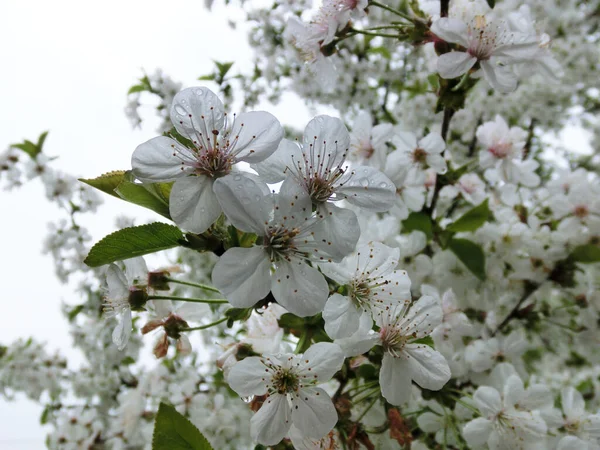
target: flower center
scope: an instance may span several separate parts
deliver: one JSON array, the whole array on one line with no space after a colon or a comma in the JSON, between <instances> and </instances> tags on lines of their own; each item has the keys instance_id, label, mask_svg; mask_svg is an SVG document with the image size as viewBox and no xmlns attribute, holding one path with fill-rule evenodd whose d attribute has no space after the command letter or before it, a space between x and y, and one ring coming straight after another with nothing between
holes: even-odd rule
<instances>
[{"instance_id":1,"label":"flower center","mask_svg":"<svg viewBox=\"0 0 600 450\"><path fill-rule=\"evenodd\" d=\"M589 211L586 205L579 205L574 208L573 214L577 217L580 218L584 218L588 216L589 215Z\"/></svg>"},{"instance_id":2,"label":"flower center","mask_svg":"<svg viewBox=\"0 0 600 450\"><path fill-rule=\"evenodd\" d=\"M279 368L274 374L271 381L272 385L271 389L279 394L283 395L297 391L299 387L299 379L297 375L293 373L291 369L287 369Z\"/></svg>"},{"instance_id":3,"label":"flower center","mask_svg":"<svg viewBox=\"0 0 600 450\"><path fill-rule=\"evenodd\" d=\"M266 234L264 244L265 249L269 256L271 261L274 262L281 259L285 259L289 260L289 253L297 253L297 246L295 245L294 238L300 234L300 229L296 228L291 229L282 227L269 227Z\"/></svg>"},{"instance_id":4,"label":"flower center","mask_svg":"<svg viewBox=\"0 0 600 450\"><path fill-rule=\"evenodd\" d=\"M508 143L499 143L489 148L488 147L488 151L495 157L499 159L503 159L510 155L512 150L512 144Z\"/></svg>"},{"instance_id":5,"label":"flower center","mask_svg":"<svg viewBox=\"0 0 600 450\"><path fill-rule=\"evenodd\" d=\"M497 46L497 41L499 41L499 27L487 22L485 17L481 15L477 15L468 25L469 45L467 53L481 61L485 61L490 59L494 50Z\"/></svg>"},{"instance_id":6,"label":"flower center","mask_svg":"<svg viewBox=\"0 0 600 450\"><path fill-rule=\"evenodd\" d=\"M414 163L424 165L426 164L427 153L424 149L420 148L416 148L413 152L412 154Z\"/></svg>"},{"instance_id":7,"label":"flower center","mask_svg":"<svg viewBox=\"0 0 600 450\"><path fill-rule=\"evenodd\" d=\"M194 164L195 172L199 175L204 175L214 178L218 178L227 175L231 170L234 161L228 153L228 152L222 150L217 141L214 148L206 150L199 149L197 153L197 158Z\"/></svg>"},{"instance_id":8,"label":"flower center","mask_svg":"<svg viewBox=\"0 0 600 450\"><path fill-rule=\"evenodd\" d=\"M380 337L384 351L390 354L394 357L399 357L403 349L408 341L412 336L408 336L404 335L398 327L394 326L388 326L386 327L382 327L380 331Z\"/></svg>"}]
</instances>

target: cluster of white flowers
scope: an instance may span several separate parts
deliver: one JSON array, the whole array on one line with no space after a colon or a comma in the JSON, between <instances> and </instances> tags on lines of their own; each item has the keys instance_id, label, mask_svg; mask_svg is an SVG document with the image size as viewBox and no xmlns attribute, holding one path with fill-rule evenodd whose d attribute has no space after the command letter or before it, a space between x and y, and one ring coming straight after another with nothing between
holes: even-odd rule
<instances>
[{"instance_id":1,"label":"cluster of white flowers","mask_svg":"<svg viewBox=\"0 0 600 450\"><path fill-rule=\"evenodd\" d=\"M291 448L536 449L567 450L600 448L600 295L600 178L591 163L578 163L572 155L548 143L548 134L559 132L571 115L590 131L597 128L598 93L595 78L577 74L598 71L600 17L597 2L499 1L493 9L483 0L420 1L326 0L314 11L303 2L286 0L267 7L246 5L251 20L261 23L251 38L258 58L253 76L237 75L246 107L265 95L272 100L289 88L314 104L329 104L340 112L314 116L302 133L285 128L267 111L228 114L219 96L206 87L181 88L162 73L143 78L130 92L129 114L137 126L140 92L158 94L162 135L139 145L132 154L132 170L111 175L151 195L138 202L172 220L176 241L155 231L143 237L160 243L146 251L182 245L166 255L165 268L149 270L139 251L122 261L102 260L107 265L93 271L82 264L90 242L85 229L65 221L53 226L45 247L54 255L61 279L86 270L78 291L86 301L63 309L72 323L74 341L87 360L71 372L60 357L49 357L37 343L19 341L0 350L0 392L10 398L18 391L46 403L43 420L54 427L47 442L51 449L149 448L159 403L168 402L202 431L215 448ZM9 189L39 176L50 198L71 215L95 211L97 200L70 177L51 171L40 142L16 145L0 157L0 175ZM139 363L142 353L156 356L156 367ZM151 350L142 348L148 334L154 334ZM544 28L533 18L546 10Z\"/></svg>"}]
</instances>

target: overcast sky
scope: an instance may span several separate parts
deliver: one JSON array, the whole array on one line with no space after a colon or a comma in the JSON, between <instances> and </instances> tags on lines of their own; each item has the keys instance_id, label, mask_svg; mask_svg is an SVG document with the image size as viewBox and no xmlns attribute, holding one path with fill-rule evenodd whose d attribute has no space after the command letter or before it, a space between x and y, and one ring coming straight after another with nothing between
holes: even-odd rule
<instances>
[{"instance_id":1,"label":"overcast sky","mask_svg":"<svg viewBox=\"0 0 600 450\"><path fill-rule=\"evenodd\" d=\"M151 122L142 130L133 131L123 112L127 90L146 69L149 73L159 67L186 86L196 85L195 78L212 71L212 60L235 61L237 66L249 64L249 51L243 34L229 29L227 20L232 11L218 8L212 14L203 9L203 0L172 0L168 2L145 0L106 0L99 2L76 0L1 0L0 5L0 59L1 63L0 104L0 148L27 138L33 140L44 130L51 130L45 148L48 154L60 157L53 165L75 176L92 177L111 170L130 168L130 155L137 145L155 135ZM0 325L0 344L7 344L19 337L32 336L48 343L49 350L58 349L65 354L73 356L67 323L60 313L61 300L78 303L69 287L61 286L53 275L53 265L50 257L41 255L41 246L46 234L46 223L59 217L58 208L46 202L40 182L33 182L18 190L11 192L0 191L0 278L2 282ZM38 424L41 408L23 399L9 404L0 400L0 450L43 450L46 431ZM106 201L92 223L91 231L96 240L113 230L114 218L119 213L145 218L152 217L136 207L105 196ZM284 122L300 124L309 117L298 116L298 101L271 110Z\"/></svg>"}]
</instances>

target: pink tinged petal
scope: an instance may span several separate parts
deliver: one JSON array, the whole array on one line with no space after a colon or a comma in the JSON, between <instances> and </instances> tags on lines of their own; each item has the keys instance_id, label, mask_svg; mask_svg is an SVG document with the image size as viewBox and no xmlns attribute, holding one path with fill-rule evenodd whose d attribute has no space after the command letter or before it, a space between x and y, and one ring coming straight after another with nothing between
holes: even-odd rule
<instances>
[{"instance_id":1,"label":"pink tinged petal","mask_svg":"<svg viewBox=\"0 0 600 450\"><path fill-rule=\"evenodd\" d=\"M403 332L406 335L412 335L417 339L430 335L434 328L441 324L443 317L443 311L440 302L431 296L422 296L417 302L412 305L408 313L402 322Z\"/></svg>"},{"instance_id":2,"label":"pink tinged petal","mask_svg":"<svg viewBox=\"0 0 600 450\"><path fill-rule=\"evenodd\" d=\"M404 350L408 357L407 362L410 378L423 388L431 390L439 390L447 383L451 376L451 372L447 362L443 355L426 345L407 344Z\"/></svg>"},{"instance_id":3,"label":"pink tinged petal","mask_svg":"<svg viewBox=\"0 0 600 450\"><path fill-rule=\"evenodd\" d=\"M196 233L202 233L208 229L217 219L221 213L221 207L213 190L213 180L206 176L192 176L179 179L174 183L170 195L170 201L169 208L171 216L175 223L181 228L188 231Z\"/></svg>"},{"instance_id":4,"label":"pink tinged petal","mask_svg":"<svg viewBox=\"0 0 600 450\"><path fill-rule=\"evenodd\" d=\"M325 382L330 380L336 372L340 370L344 362L345 357L341 348L335 343L320 342L312 345L303 355L300 363L297 369L300 375L306 376L319 382Z\"/></svg>"},{"instance_id":5,"label":"pink tinged petal","mask_svg":"<svg viewBox=\"0 0 600 450\"><path fill-rule=\"evenodd\" d=\"M311 120L307 125L304 133L303 142L304 152L310 153L310 145L314 145L316 154L321 154L320 160L323 164L336 165L340 162L349 149L350 141L350 136L343 122L338 118L331 117L326 115L320 115Z\"/></svg>"},{"instance_id":6,"label":"pink tinged petal","mask_svg":"<svg viewBox=\"0 0 600 450\"><path fill-rule=\"evenodd\" d=\"M206 148L212 148L210 143L214 136L213 131L224 132L225 118L223 104L216 94L204 87L192 87L183 90L176 94L173 100L170 116L173 124L178 132L183 136L202 145Z\"/></svg>"},{"instance_id":7,"label":"pink tinged petal","mask_svg":"<svg viewBox=\"0 0 600 450\"><path fill-rule=\"evenodd\" d=\"M287 434L292 422L292 416L286 395L274 394L267 398L260 409L251 419L251 435L254 440L263 445L274 445L280 442Z\"/></svg>"},{"instance_id":8,"label":"pink tinged petal","mask_svg":"<svg viewBox=\"0 0 600 450\"><path fill-rule=\"evenodd\" d=\"M469 446L477 448L484 446L487 442L493 427L493 422L484 418L477 418L467 423L463 429L462 433Z\"/></svg>"},{"instance_id":9,"label":"pink tinged petal","mask_svg":"<svg viewBox=\"0 0 600 450\"><path fill-rule=\"evenodd\" d=\"M473 398L482 415L487 416L496 416L502 409L502 403L500 395L496 389L486 386L478 388L474 394Z\"/></svg>"},{"instance_id":10,"label":"pink tinged petal","mask_svg":"<svg viewBox=\"0 0 600 450\"><path fill-rule=\"evenodd\" d=\"M328 286L322 274L316 269L307 265L303 260L294 259L290 262L283 260L277 262L277 268L271 279L271 290L278 303L290 312L301 317L311 316L323 311L329 292Z\"/></svg>"},{"instance_id":11,"label":"pink tinged petal","mask_svg":"<svg viewBox=\"0 0 600 450\"><path fill-rule=\"evenodd\" d=\"M244 161L250 163L257 163L266 159L276 151L284 135L284 131L280 123L272 114L261 111L255 111L240 114L236 117L234 125L229 136L229 140L233 143L232 152L238 161Z\"/></svg>"},{"instance_id":12,"label":"pink tinged petal","mask_svg":"<svg viewBox=\"0 0 600 450\"><path fill-rule=\"evenodd\" d=\"M271 374L263 363L259 357L247 357L241 361L237 362L230 370L227 376L227 381L229 385L236 393L242 397L248 397L252 395L265 395L267 392L267 384L270 380Z\"/></svg>"},{"instance_id":13,"label":"pink tinged petal","mask_svg":"<svg viewBox=\"0 0 600 450\"><path fill-rule=\"evenodd\" d=\"M107 300L114 300L127 299L129 296L129 286L124 273L116 264L110 264L106 272L106 278L108 290Z\"/></svg>"},{"instance_id":14,"label":"pink tinged petal","mask_svg":"<svg viewBox=\"0 0 600 450\"><path fill-rule=\"evenodd\" d=\"M192 163L195 161L190 157L190 151L174 140L165 136L158 136L138 146L133 153L131 162L133 175L140 180L146 182L168 182L187 175L193 171Z\"/></svg>"},{"instance_id":15,"label":"pink tinged petal","mask_svg":"<svg viewBox=\"0 0 600 450\"><path fill-rule=\"evenodd\" d=\"M409 401L411 397L411 379L409 375L409 369L408 362L403 358L396 358L385 352L382 362L379 379L382 396L391 404L397 406L403 405Z\"/></svg>"},{"instance_id":16,"label":"pink tinged petal","mask_svg":"<svg viewBox=\"0 0 600 450\"><path fill-rule=\"evenodd\" d=\"M264 236L266 224L268 223L270 214L273 209L273 198L269 187L257 176L249 173L239 172L218 179L214 182L213 190L224 213L234 226L242 231L255 233Z\"/></svg>"},{"instance_id":17,"label":"pink tinged petal","mask_svg":"<svg viewBox=\"0 0 600 450\"><path fill-rule=\"evenodd\" d=\"M318 217L323 218L314 229L314 239L327 249L326 252L337 260L341 259L353 251L360 236L360 229L357 217L355 213L348 209L338 207L332 204L325 204L318 207Z\"/></svg>"},{"instance_id":18,"label":"pink tinged petal","mask_svg":"<svg viewBox=\"0 0 600 450\"><path fill-rule=\"evenodd\" d=\"M378 170L372 167L364 166L360 166L353 170L352 177L345 183L341 186L336 187L336 195L346 200L350 203L370 211L379 212L388 211L394 203L396 191L395 185L388 177Z\"/></svg>"},{"instance_id":19,"label":"pink tinged petal","mask_svg":"<svg viewBox=\"0 0 600 450\"><path fill-rule=\"evenodd\" d=\"M329 395L322 388L305 388L300 390L296 396L292 396L292 420L295 427L306 437L317 439L321 439L331 431L337 422L338 416L335 408Z\"/></svg>"},{"instance_id":20,"label":"pink tinged petal","mask_svg":"<svg viewBox=\"0 0 600 450\"><path fill-rule=\"evenodd\" d=\"M264 161L250 165L260 176L266 183L277 183L285 179L287 174L295 167L295 162L303 160L301 149L298 143L284 138L280 143L276 151Z\"/></svg>"},{"instance_id":21,"label":"pink tinged petal","mask_svg":"<svg viewBox=\"0 0 600 450\"><path fill-rule=\"evenodd\" d=\"M224 295L231 304L237 307L247 308L252 306L259 300L263 298L270 292L270 262L267 255L262 247L243 248L233 247L224 253L214 267L212 274L212 280L214 284Z\"/></svg>"},{"instance_id":22,"label":"pink tinged petal","mask_svg":"<svg viewBox=\"0 0 600 450\"><path fill-rule=\"evenodd\" d=\"M440 76L445 79L452 79L457 78L463 75L473 67L477 61L477 58L465 52L452 51L454 52L445 53L439 56L437 62L437 70Z\"/></svg>"},{"instance_id":23,"label":"pink tinged petal","mask_svg":"<svg viewBox=\"0 0 600 450\"><path fill-rule=\"evenodd\" d=\"M113 342L117 347L121 351L125 349L130 338L132 330L132 314L130 308L125 308L121 317L120 317L117 325L114 329L112 334L112 338Z\"/></svg>"},{"instance_id":24,"label":"pink tinged petal","mask_svg":"<svg viewBox=\"0 0 600 450\"><path fill-rule=\"evenodd\" d=\"M583 397L580 392L572 387L566 387L561 391L561 395L562 407L566 417L570 420L576 420L585 415L585 403Z\"/></svg>"},{"instance_id":25,"label":"pink tinged petal","mask_svg":"<svg viewBox=\"0 0 600 450\"><path fill-rule=\"evenodd\" d=\"M351 336L358 328L360 318L362 311L356 307L350 299L335 292L327 301L323 313L323 318L325 322L325 330L331 339L337 339Z\"/></svg>"},{"instance_id":26,"label":"pink tinged petal","mask_svg":"<svg viewBox=\"0 0 600 450\"><path fill-rule=\"evenodd\" d=\"M440 38L450 43L458 43L465 47L469 46L468 39L467 41L468 32L466 23L458 19L442 17L434 22L431 27L431 31Z\"/></svg>"},{"instance_id":27,"label":"pink tinged petal","mask_svg":"<svg viewBox=\"0 0 600 450\"><path fill-rule=\"evenodd\" d=\"M493 88L503 93L509 93L515 91L517 87L517 78L510 66L502 66L498 64L496 60L492 58L490 61L481 61L481 67L484 77Z\"/></svg>"}]
</instances>

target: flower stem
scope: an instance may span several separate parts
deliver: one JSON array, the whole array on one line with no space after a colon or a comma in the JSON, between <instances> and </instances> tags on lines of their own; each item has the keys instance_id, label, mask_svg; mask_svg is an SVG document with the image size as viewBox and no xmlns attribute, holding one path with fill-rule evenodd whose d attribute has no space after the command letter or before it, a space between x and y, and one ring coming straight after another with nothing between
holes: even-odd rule
<instances>
[{"instance_id":1,"label":"flower stem","mask_svg":"<svg viewBox=\"0 0 600 450\"><path fill-rule=\"evenodd\" d=\"M172 278L167 278L167 281L171 282L188 286L195 287L205 290L217 293L221 291L213 287L207 285L180 280Z\"/></svg>"},{"instance_id":2,"label":"flower stem","mask_svg":"<svg viewBox=\"0 0 600 450\"><path fill-rule=\"evenodd\" d=\"M378 396L373 399L373 400L362 412L356 420L357 424L365 416L368 411L372 408L379 398Z\"/></svg>"},{"instance_id":3,"label":"flower stem","mask_svg":"<svg viewBox=\"0 0 600 450\"><path fill-rule=\"evenodd\" d=\"M203 299L183 297L173 296L165 296L149 295L148 298L150 300L171 300L189 302L195 303L218 304L224 304L229 302L225 299Z\"/></svg>"},{"instance_id":4,"label":"flower stem","mask_svg":"<svg viewBox=\"0 0 600 450\"><path fill-rule=\"evenodd\" d=\"M366 31L367 30L362 30L354 29L354 28L350 31L353 33L361 34L365 35L382 37L387 38L398 38L399 36L400 35L382 33Z\"/></svg>"},{"instance_id":5,"label":"flower stem","mask_svg":"<svg viewBox=\"0 0 600 450\"><path fill-rule=\"evenodd\" d=\"M227 317L225 317L213 322L206 325L195 327L181 329L180 331L190 331L201 330L209 328L217 325L227 320Z\"/></svg>"},{"instance_id":6,"label":"flower stem","mask_svg":"<svg viewBox=\"0 0 600 450\"><path fill-rule=\"evenodd\" d=\"M450 90L453 92L455 92L459 90L465 85L469 78L469 71L467 71L462 77L457 85Z\"/></svg>"},{"instance_id":7,"label":"flower stem","mask_svg":"<svg viewBox=\"0 0 600 450\"><path fill-rule=\"evenodd\" d=\"M412 22L413 18L406 14L396 9L376 1L370 1L369 4L370 5L379 7L390 12L406 19Z\"/></svg>"}]
</instances>

